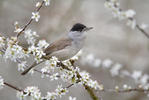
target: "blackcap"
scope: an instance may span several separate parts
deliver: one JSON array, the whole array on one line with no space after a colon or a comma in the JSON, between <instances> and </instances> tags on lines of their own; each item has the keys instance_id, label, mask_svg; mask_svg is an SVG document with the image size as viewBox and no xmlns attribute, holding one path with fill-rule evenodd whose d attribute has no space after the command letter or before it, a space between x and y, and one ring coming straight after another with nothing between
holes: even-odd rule
<instances>
[{"instance_id":1,"label":"blackcap","mask_svg":"<svg viewBox=\"0 0 149 100\"><path fill-rule=\"evenodd\" d=\"M87 27L84 25L80 23L77 23L73 25L73 26L66 37L64 37L54 42L47 47L44 51L46 53L46 57L50 57L49 58L53 56L55 56L61 61L63 61L69 59L75 55L80 51L84 44L84 41L86 37L85 32L86 32L94 27ZM40 64L35 62L30 66L30 67L23 72L22 71L22 75L25 75L27 73L34 67L38 64Z\"/></svg>"}]
</instances>

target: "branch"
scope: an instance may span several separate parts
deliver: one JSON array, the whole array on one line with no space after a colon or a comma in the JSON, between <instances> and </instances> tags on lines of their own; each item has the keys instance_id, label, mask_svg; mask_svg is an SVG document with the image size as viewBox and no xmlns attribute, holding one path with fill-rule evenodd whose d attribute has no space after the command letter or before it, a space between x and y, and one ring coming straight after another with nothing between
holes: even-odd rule
<instances>
[{"instance_id":1,"label":"branch","mask_svg":"<svg viewBox=\"0 0 149 100\"><path fill-rule=\"evenodd\" d=\"M30 20L28 22L23 28L17 35L18 38L25 30L32 22L33 20L31 17ZM38 7L36 11L39 12L42 7L44 3L44 1L42 1L41 5Z\"/></svg>"},{"instance_id":2,"label":"branch","mask_svg":"<svg viewBox=\"0 0 149 100\"><path fill-rule=\"evenodd\" d=\"M93 89L88 86L87 85L83 84L84 87L89 94L92 99L93 100L99 100L97 96L95 94L93 90ZM61 68L68 70L72 70L70 69L69 68L69 67L65 65L61 62L61 61L57 63L58 66L56 67L63 67ZM75 83L79 83L80 81L81 75L77 72L76 72L78 79L79 80ZM70 85L65 88L69 88L75 84L70 84ZM42 73L41 71L35 70L37 72ZM46 74L51 75L50 73L43 73ZM71 61L72 64L75 62Z\"/></svg>"},{"instance_id":3,"label":"branch","mask_svg":"<svg viewBox=\"0 0 149 100\"><path fill-rule=\"evenodd\" d=\"M92 89L88 86L84 84L83 86L84 86L87 91L90 95L90 97L94 100L99 100L99 99L95 94L93 90L94 89Z\"/></svg>"},{"instance_id":4,"label":"branch","mask_svg":"<svg viewBox=\"0 0 149 100\"><path fill-rule=\"evenodd\" d=\"M149 40L149 34L137 24L136 27L139 31L141 31Z\"/></svg>"},{"instance_id":5,"label":"branch","mask_svg":"<svg viewBox=\"0 0 149 100\"><path fill-rule=\"evenodd\" d=\"M20 92L24 90L18 88L18 87L12 85L6 82L4 82L5 85L11 88Z\"/></svg>"},{"instance_id":6,"label":"branch","mask_svg":"<svg viewBox=\"0 0 149 100\"><path fill-rule=\"evenodd\" d=\"M149 92L149 89L137 88L133 88L131 89L117 89L119 90L115 89L109 89L103 91L105 92L109 92L122 93L135 92Z\"/></svg>"}]
</instances>

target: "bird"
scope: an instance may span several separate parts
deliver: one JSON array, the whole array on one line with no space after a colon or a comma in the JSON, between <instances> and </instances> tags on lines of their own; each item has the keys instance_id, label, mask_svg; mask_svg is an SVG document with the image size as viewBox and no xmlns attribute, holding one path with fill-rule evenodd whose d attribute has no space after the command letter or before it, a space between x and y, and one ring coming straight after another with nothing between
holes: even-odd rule
<instances>
[{"instance_id":1,"label":"bird","mask_svg":"<svg viewBox=\"0 0 149 100\"><path fill-rule=\"evenodd\" d=\"M69 59L74 56L81 50L84 45L84 44L86 37L86 32L94 28L92 27L88 27L80 23L75 23L77 24L74 24L66 36L50 44L44 51L44 54L45 52L47 58L49 58L53 56L57 57L59 59L57 60L63 61ZM35 62L28 68L21 73L21 75L25 75L26 74L33 68L37 65L45 61L42 61L38 63L36 62Z\"/></svg>"}]
</instances>

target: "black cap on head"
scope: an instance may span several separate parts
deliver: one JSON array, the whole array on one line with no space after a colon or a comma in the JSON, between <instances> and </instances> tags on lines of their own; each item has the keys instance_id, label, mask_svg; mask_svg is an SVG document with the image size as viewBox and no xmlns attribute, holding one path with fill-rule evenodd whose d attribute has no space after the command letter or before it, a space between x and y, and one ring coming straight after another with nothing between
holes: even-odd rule
<instances>
[{"instance_id":1,"label":"black cap on head","mask_svg":"<svg viewBox=\"0 0 149 100\"><path fill-rule=\"evenodd\" d=\"M83 31L84 28L86 28L86 26L80 23L76 23L76 25L75 23L70 31L81 31L79 32Z\"/></svg>"}]
</instances>

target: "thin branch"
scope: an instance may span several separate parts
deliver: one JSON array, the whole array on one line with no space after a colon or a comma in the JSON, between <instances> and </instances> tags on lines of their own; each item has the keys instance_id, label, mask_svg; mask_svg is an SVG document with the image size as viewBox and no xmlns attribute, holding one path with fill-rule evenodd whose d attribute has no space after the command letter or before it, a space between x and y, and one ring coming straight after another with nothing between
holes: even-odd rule
<instances>
[{"instance_id":1,"label":"thin branch","mask_svg":"<svg viewBox=\"0 0 149 100\"><path fill-rule=\"evenodd\" d=\"M17 35L18 38L25 30L32 22L33 20L31 17L30 20L28 22L23 28ZM44 1L42 1L41 5L38 7L36 11L39 12L42 7L44 3Z\"/></svg>"},{"instance_id":2,"label":"thin branch","mask_svg":"<svg viewBox=\"0 0 149 100\"><path fill-rule=\"evenodd\" d=\"M144 92L142 93L147 92L149 92L149 89L137 88L134 88L130 89L117 89L119 90L113 89L107 89L102 91L105 92L109 92L122 93L135 92Z\"/></svg>"},{"instance_id":3,"label":"thin branch","mask_svg":"<svg viewBox=\"0 0 149 100\"><path fill-rule=\"evenodd\" d=\"M17 87L13 85L6 82L4 82L5 85L11 88L20 92L24 90L20 89Z\"/></svg>"},{"instance_id":4,"label":"thin branch","mask_svg":"<svg viewBox=\"0 0 149 100\"><path fill-rule=\"evenodd\" d=\"M136 27L139 31L140 31L148 38L149 38L149 34L137 24Z\"/></svg>"},{"instance_id":5,"label":"thin branch","mask_svg":"<svg viewBox=\"0 0 149 100\"><path fill-rule=\"evenodd\" d=\"M69 88L73 86L75 84L71 84L66 87L67 88Z\"/></svg>"},{"instance_id":6,"label":"thin branch","mask_svg":"<svg viewBox=\"0 0 149 100\"><path fill-rule=\"evenodd\" d=\"M140 27L141 26L136 23L136 28L148 38L149 38L149 34L143 29ZM133 20L133 18L128 18L129 20ZM122 10L121 7L120 10Z\"/></svg>"}]
</instances>

